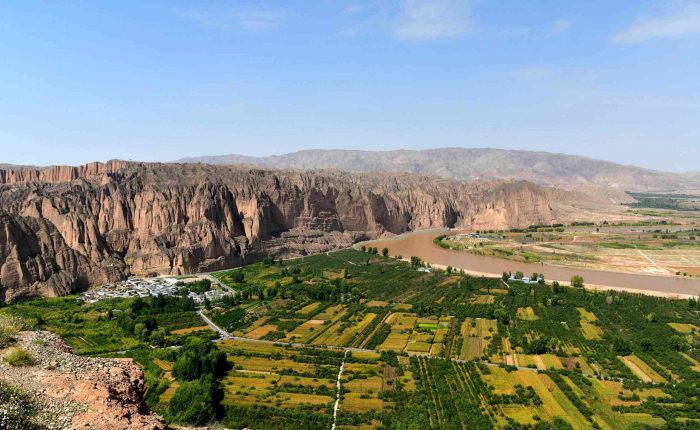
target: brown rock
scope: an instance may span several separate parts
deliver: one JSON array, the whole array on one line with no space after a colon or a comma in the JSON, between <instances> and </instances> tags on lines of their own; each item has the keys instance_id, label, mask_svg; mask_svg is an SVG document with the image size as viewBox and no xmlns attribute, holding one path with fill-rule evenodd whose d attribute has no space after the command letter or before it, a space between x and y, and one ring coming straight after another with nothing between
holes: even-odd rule
<instances>
[{"instance_id":1,"label":"brown rock","mask_svg":"<svg viewBox=\"0 0 700 430\"><path fill-rule=\"evenodd\" d=\"M222 269L257 260L269 253L278 255L305 254L344 247L357 240L377 237L386 233L397 234L411 230L438 227L507 228L552 221L555 217L551 209L547 190L531 183L517 181L467 182L407 174L351 174L335 171L260 170L237 166L216 166L197 164L154 164L115 161L105 164L95 163L78 167L55 167L43 169L0 170L0 297L7 301L30 295L62 295L92 285L124 278L130 274L181 274Z\"/></svg>"},{"instance_id":2,"label":"brown rock","mask_svg":"<svg viewBox=\"0 0 700 430\"><path fill-rule=\"evenodd\" d=\"M44 421L48 428L65 428L66 422L70 429L130 430L164 430L166 426L162 418L150 413L143 401L144 377L142 370L129 359L118 360L75 356L68 351L69 347L56 335L46 332L20 332L19 343L35 357L37 365L28 367L12 367L0 362L0 373L9 383L38 394L40 420Z\"/></svg>"}]
</instances>

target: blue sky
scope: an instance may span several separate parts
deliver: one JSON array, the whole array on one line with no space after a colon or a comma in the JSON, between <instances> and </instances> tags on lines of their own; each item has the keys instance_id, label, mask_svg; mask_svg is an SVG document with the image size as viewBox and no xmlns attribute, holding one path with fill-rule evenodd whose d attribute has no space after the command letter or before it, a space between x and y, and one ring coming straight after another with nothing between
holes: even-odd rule
<instances>
[{"instance_id":1,"label":"blue sky","mask_svg":"<svg viewBox=\"0 0 700 430\"><path fill-rule=\"evenodd\" d=\"M700 170L700 1L652 0L527 1L468 0L166 1L63 1L5 0L0 3L0 163L31 164L73 164L114 158L167 161L186 156L224 154L268 155L312 148L375 149L416 149L453 146L543 150L576 154L668 170Z\"/></svg>"}]
</instances>

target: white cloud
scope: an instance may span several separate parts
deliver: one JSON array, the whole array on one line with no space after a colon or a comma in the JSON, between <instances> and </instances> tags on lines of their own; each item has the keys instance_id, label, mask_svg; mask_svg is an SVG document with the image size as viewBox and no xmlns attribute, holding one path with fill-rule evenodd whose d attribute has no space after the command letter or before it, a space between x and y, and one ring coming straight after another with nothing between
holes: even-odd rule
<instances>
[{"instance_id":1,"label":"white cloud","mask_svg":"<svg viewBox=\"0 0 700 430\"><path fill-rule=\"evenodd\" d=\"M469 33L473 27L473 14L475 2L471 0L403 0L400 6L401 12L394 25L394 33L398 38L414 40L429 40L459 36Z\"/></svg>"},{"instance_id":2,"label":"white cloud","mask_svg":"<svg viewBox=\"0 0 700 430\"><path fill-rule=\"evenodd\" d=\"M696 35L700 34L700 1L694 0L681 3L669 9L665 13L655 16L647 16L639 18L627 28L612 36L612 41L616 43L627 44L635 44L657 39L673 39L691 35Z\"/></svg>"},{"instance_id":3,"label":"white cloud","mask_svg":"<svg viewBox=\"0 0 700 430\"><path fill-rule=\"evenodd\" d=\"M193 9L185 12L182 15L204 26L221 30L235 30L251 32L258 32L270 30L280 27L283 23L286 17L285 11L259 3L249 4L230 7L223 7L204 9Z\"/></svg>"}]
</instances>

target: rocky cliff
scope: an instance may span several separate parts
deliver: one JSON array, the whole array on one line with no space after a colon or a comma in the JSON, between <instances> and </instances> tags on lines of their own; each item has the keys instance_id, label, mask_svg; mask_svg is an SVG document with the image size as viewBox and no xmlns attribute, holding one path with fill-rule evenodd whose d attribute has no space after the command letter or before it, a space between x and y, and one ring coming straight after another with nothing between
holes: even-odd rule
<instances>
[{"instance_id":1,"label":"rocky cliff","mask_svg":"<svg viewBox=\"0 0 700 430\"><path fill-rule=\"evenodd\" d=\"M29 352L35 361L31 366L15 367L0 360L0 382L19 389L29 397L37 411L36 426L26 422L8 422L10 429L31 429L38 428L50 430L56 429L145 430L166 430L163 418L149 412L143 400L145 388L143 371L130 359L116 359L94 358L73 355L61 338L52 333L40 331L25 331L19 333L16 345ZM10 350L0 347L0 358Z\"/></svg>"},{"instance_id":2,"label":"rocky cliff","mask_svg":"<svg viewBox=\"0 0 700 430\"><path fill-rule=\"evenodd\" d=\"M75 167L0 169L0 299L7 301L30 295L62 295L90 285L122 278L131 274L180 274L221 269L252 261L267 253L281 255L302 254L346 246L356 240L432 227L506 228L553 221L556 217L550 207L547 189L527 182L507 181L466 183L442 178L402 174L375 173L358 175L334 171L263 170L238 166L217 166L197 164L155 164L114 161Z\"/></svg>"}]
</instances>

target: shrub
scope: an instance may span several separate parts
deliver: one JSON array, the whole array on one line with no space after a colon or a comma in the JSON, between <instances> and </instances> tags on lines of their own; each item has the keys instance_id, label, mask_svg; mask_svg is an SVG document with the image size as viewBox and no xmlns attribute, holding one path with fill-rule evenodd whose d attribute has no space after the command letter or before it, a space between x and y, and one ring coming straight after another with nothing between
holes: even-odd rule
<instances>
[{"instance_id":1,"label":"shrub","mask_svg":"<svg viewBox=\"0 0 700 430\"><path fill-rule=\"evenodd\" d=\"M30 366L35 364L35 360L29 351L22 348L16 347L12 347L5 356L4 360L9 364L16 367L21 367Z\"/></svg>"},{"instance_id":2,"label":"shrub","mask_svg":"<svg viewBox=\"0 0 700 430\"><path fill-rule=\"evenodd\" d=\"M42 430L47 428L35 422L37 410L30 396L24 392L10 385L0 378L0 427L4 430Z\"/></svg>"},{"instance_id":3,"label":"shrub","mask_svg":"<svg viewBox=\"0 0 700 430\"><path fill-rule=\"evenodd\" d=\"M14 321L9 317L4 315L0 315L0 349L4 348L12 344L15 340L14 336L16 335L19 330L16 321Z\"/></svg>"},{"instance_id":4,"label":"shrub","mask_svg":"<svg viewBox=\"0 0 700 430\"><path fill-rule=\"evenodd\" d=\"M571 285L574 287L579 288L583 288L584 286L584 279L582 276L578 275L574 275L571 279Z\"/></svg>"}]
</instances>

